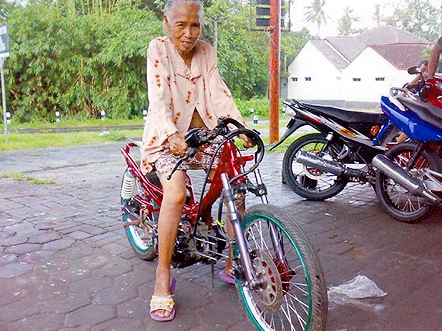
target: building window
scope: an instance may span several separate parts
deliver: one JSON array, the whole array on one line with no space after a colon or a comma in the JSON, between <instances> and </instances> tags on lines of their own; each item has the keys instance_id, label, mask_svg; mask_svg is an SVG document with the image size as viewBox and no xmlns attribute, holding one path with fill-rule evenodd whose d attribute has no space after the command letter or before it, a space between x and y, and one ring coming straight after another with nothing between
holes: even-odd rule
<instances>
[{"instance_id":1,"label":"building window","mask_svg":"<svg viewBox=\"0 0 442 331\"><path fill-rule=\"evenodd\" d=\"M378 81L385 81L385 77L376 77L375 80Z\"/></svg>"},{"instance_id":2,"label":"building window","mask_svg":"<svg viewBox=\"0 0 442 331\"><path fill-rule=\"evenodd\" d=\"M292 77L292 81L297 82L298 81L298 77Z\"/></svg>"},{"instance_id":3,"label":"building window","mask_svg":"<svg viewBox=\"0 0 442 331\"><path fill-rule=\"evenodd\" d=\"M311 77L305 77L305 81L311 81Z\"/></svg>"},{"instance_id":4,"label":"building window","mask_svg":"<svg viewBox=\"0 0 442 331\"><path fill-rule=\"evenodd\" d=\"M360 82L361 80L361 78L353 78L353 81L356 82Z\"/></svg>"}]
</instances>

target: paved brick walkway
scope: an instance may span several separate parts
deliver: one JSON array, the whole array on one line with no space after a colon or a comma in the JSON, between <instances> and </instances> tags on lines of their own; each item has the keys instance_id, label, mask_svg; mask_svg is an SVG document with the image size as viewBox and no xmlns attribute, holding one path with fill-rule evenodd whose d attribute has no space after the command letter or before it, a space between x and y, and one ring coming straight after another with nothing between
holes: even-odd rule
<instances>
[{"instance_id":1,"label":"paved brick walkway","mask_svg":"<svg viewBox=\"0 0 442 331\"><path fill-rule=\"evenodd\" d=\"M120 222L119 189L125 165L119 149L125 143L110 143L92 146L0 153L0 174L23 173L31 179L19 181L9 178L0 178L0 330L8 331L49 330L94 330L136 331L147 330L238 331L253 329L233 287L220 282L217 276L223 264L214 265L214 278L210 266L200 265L174 271L178 281L176 293L177 315L173 322L160 324L150 320L147 310L154 283L155 262L145 262L135 257L130 248ZM409 331L440 330L442 326L442 265L441 252L442 230L441 213L436 211L424 222L414 225L403 224L390 219L380 208L372 189L367 185L352 184L336 197L324 202L311 202L302 200L281 183L280 173L282 154L268 154L261 169L270 192L270 202L280 206L293 215L302 226L319 253L329 286L337 286L359 275L366 275L388 294L381 298L352 299L336 298L330 302L328 331ZM54 184L32 184L32 178L55 182Z\"/></svg>"}]
</instances>

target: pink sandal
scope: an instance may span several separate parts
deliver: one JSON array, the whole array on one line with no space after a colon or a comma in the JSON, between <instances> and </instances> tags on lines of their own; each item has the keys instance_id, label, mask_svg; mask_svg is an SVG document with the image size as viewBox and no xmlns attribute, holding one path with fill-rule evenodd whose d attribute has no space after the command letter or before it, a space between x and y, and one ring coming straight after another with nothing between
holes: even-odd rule
<instances>
[{"instance_id":1,"label":"pink sandal","mask_svg":"<svg viewBox=\"0 0 442 331\"><path fill-rule=\"evenodd\" d=\"M231 284L235 284L235 277L234 279L233 275L229 274L223 270L219 273L219 276L220 280L226 283Z\"/></svg>"},{"instance_id":2,"label":"pink sandal","mask_svg":"<svg viewBox=\"0 0 442 331\"><path fill-rule=\"evenodd\" d=\"M172 276L170 284L170 295L165 297L157 296L152 296L150 303L150 317L154 320L160 322L165 322L173 320L176 314L175 303L173 299L173 294L175 289L176 283L176 279ZM157 313L158 310L166 311L170 314L166 316L162 316Z\"/></svg>"},{"instance_id":3,"label":"pink sandal","mask_svg":"<svg viewBox=\"0 0 442 331\"><path fill-rule=\"evenodd\" d=\"M154 320L159 322L163 322L170 321L174 318L176 313L176 309L174 307L175 302L174 304L173 295L166 296L168 297L152 296L150 303L150 317ZM159 310L167 311L170 314L166 316L162 316L158 314L157 313L158 309Z\"/></svg>"}]
</instances>

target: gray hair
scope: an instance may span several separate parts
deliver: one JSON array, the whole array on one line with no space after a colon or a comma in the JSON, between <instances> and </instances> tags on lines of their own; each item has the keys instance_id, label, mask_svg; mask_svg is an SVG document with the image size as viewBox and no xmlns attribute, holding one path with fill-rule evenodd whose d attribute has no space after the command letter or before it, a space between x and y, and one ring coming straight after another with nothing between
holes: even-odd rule
<instances>
[{"instance_id":1,"label":"gray hair","mask_svg":"<svg viewBox=\"0 0 442 331\"><path fill-rule=\"evenodd\" d=\"M202 26L204 22L204 12L200 1L198 0L167 0L164 9L164 14L167 18L169 21L172 17L172 8L180 3L191 3L195 5L198 9L198 15L199 21L201 25Z\"/></svg>"}]
</instances>

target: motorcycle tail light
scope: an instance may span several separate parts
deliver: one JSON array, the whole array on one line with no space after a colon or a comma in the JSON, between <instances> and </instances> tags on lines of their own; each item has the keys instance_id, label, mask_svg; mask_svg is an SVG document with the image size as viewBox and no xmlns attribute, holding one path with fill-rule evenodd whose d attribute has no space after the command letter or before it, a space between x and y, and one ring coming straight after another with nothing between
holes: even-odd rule
<instances>
[{"instance_id":1,"label":"motorcycle tail light","mask_svg":"<svg viewBox=\"0 0 442 331\"><path fill-rule=\"evenodd\" d=\"M295 117L296 115L296 111L292 108L287 106L285 109L285 114L289 115L290 116Z\"/></svg>"}]
</instances>

